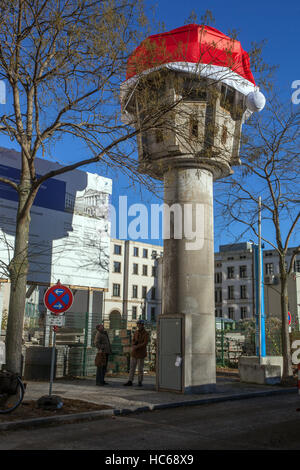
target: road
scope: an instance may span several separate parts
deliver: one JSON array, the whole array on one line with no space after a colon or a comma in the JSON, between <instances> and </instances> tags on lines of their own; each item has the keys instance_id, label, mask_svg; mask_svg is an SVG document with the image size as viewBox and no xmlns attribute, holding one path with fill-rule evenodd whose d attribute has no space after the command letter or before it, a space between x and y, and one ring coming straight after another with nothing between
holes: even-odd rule
<instances>
[{"instance_id":1,"label":"road","mask_svg":"<svg viewBox=\"0 0 300 470\"><path fill-rule=\"evenodd\" d=\"M295 411L300 405L300 397L296 394L289 394L281 396L267 397L181 408L169 409L120 417L110 417L95 421L6 432L0 434L0 450L144 450L218 450L232 450L289 449L300 450L300 412Z\"/></svg>"}]
</instances>

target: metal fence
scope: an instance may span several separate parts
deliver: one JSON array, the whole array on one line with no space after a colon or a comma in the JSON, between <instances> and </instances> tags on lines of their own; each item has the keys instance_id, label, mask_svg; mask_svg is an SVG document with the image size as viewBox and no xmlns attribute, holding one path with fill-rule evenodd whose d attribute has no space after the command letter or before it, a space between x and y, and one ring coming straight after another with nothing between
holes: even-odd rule
<instances>
[{"instance_id":1,"label":"metal fence","mask_svg":"<svg viewBox=\"0 0 300 470\"><path fill-rule=\"evenodd\" d=\"M83 376L92 376L96 374L96 368L94 364L94 359L97 351L94 345L94 337L96 333L96 319L90 320L90 316L86 313L74 313L68 317L65 327L60 329L56 336L56 342L59 352L57 373L62 375ZM231 367L238 367L239 356L246 355L251 356L256 355L255 334L255 322L251 320L245 322L230 322L218 323L216 330L216 366ZM134 330L129 330L121 324L121 328L107 328L112 348L112 354L109 358L108 373L125 373L129 371L131 343ZM278 356L282 354L281 333L281 325L279 321L272 319L266 319L266 355L271 356ZM150 324L145 326L150 335L150 340L148 345L147 358L145 362L145 372L155 373L156 367L156 356L157 352L156 339L156 324ZM32 334L28 346L37 345L44 345L44 335L40 329Z\"/></svg>"},{"instance_id":2,"label":"metal fence","mask_svg":"<svg viewBox=\"0 0 300 470\"><path fill-rule=\"evenodd\" d=\"M237 367L239 358L241 355L252 356L256 355L256 328L254 320L247 320L247 321L221 325L223 327L216 328L216 362L218 366ZM281 323L277 318L267 318L265 320L266 356L282 356Z\"/></svg>"}]
</instances>

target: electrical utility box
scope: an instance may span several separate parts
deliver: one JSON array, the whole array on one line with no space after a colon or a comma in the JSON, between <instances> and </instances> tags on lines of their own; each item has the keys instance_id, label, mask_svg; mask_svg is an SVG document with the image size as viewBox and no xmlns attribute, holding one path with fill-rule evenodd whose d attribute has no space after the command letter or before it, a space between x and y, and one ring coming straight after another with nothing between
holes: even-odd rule
<instances>
[{"instance_id":1,"label":"electrical utility box","mask_svg":"<svg viewBox=\"0 0 300 470\"><path fill-rule=\"evenodd\" d=\"M172 315L158 315L158 339L157 344L158 348L157 361L157 390L184 392L184 382L183 378L184 370L184 353L183 349L184 341L184 315L176 314Z\"/></svg>"}]
</instances>

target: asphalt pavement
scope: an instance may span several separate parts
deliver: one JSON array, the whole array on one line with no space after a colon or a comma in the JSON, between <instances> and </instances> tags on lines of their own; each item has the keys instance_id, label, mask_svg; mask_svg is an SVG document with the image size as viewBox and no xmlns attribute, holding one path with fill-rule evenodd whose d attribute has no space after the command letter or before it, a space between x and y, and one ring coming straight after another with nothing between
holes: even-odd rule
<instances>
[{"instance_id":1,"label":"asphalt pavement","mask_svg":"<svg viewBox=\"0 0 300 470\"><path fill-rule=\"evenodd\" d=\"M14 429L63 422L74 422L80 420L98 419L109 416L126 414L185 406L189 406L245 399L257 397L277 395L291 393L298 394L297 386L286 387L271 385L261 385L241 383L238 377L222 376L217 377L216 391L212 393L194 394L184 394L168 391L156 391L155 377L145 376L143 386L139 387L135 384L129 388L122 385L127 381L127 377L106 377L108 385L100 387L95 385L95 378L59 379L55 381L52 388L52 395L58 395L62 398L77 399L101 405L108 405L112 409L106 410L93 411L86 413L63 415L53 417L37 418L24 421L2 422L0 426L0 430ZM26 400L35 400L49 393L49 382L28 381L26 392Z\"/></svg>"},{"instance_id":2,"label":"asphalt pavement","mask_svg":"<svg viewBox=\"0 0 300 470\"><path fill-rule=\"evenodd\" d=\"M269 459L274 458L274 464L278 465L279 459L278 450L290 450L283 456L288 465L293 465L292 458L298 459L300 447L300 414L297 410L300 401L298 394L291 393L283 395L263 396L249 399L203 404L196 406L188 406L115 416L111 416L101 419L75 422L17 429L0 432L0 452L4 450L13 452L25 450L24 462L37 458L35 451L56 451L69 450L77 452L67 455L67 464L73 458L77 465L82 457L83 466L87 464L87 454L90 459L95 457L85 451L98 451L96 458L98 465L124 464L128 468L143 468L152 465L172 463L172 455L178 459L174 463L189 464L191 458L196 469L215 462L224 466L231 458L230 462L246 462L254 467L267 455L254 455L253 450L269 451L266 462L270 466L273 462ZM139 457L139 465L130 464L133 458ZM52 455L44 454L37 457L51 459ZM215 450L226 450L216 456ZM202 451L208 451L208 461ZM229 450L234 451L234 455L227 454ZM244 450L251 450L246 456ZM237 449L244 453L237 454ZM84 451L81 456L79 451Z\"/></svg>"}]
</instances>

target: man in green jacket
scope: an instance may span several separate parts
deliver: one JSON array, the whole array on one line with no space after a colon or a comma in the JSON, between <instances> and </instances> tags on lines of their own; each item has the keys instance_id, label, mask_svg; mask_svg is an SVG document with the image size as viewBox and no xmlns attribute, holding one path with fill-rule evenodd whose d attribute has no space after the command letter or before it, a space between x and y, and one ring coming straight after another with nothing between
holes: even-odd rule
<instances>
[{"instance_id":1,"label":"man in green jacket","mask_svg":"<svg viewBox=\"0 0 300 470\"><path fill-rule=\"evenodd\" d=\"M149 340L149 336L147 332L144 327L144 321L140 319L137 321L137 325L138 329L135 331L132 342L132 348L130 364L129 380L123 386L132 386L136 368L138 365L138 385L142 387L143 378L144 360L147 354L147 345Z\"/></svg>"}]
</instances>

